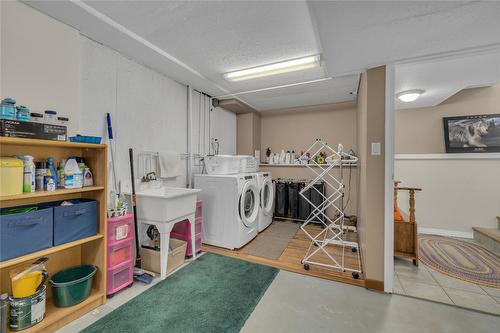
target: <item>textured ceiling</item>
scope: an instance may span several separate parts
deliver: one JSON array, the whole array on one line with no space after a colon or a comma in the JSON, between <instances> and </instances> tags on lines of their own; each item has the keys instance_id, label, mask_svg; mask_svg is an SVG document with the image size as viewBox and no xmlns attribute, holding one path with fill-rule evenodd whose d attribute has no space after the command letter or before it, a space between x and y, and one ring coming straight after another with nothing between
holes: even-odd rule
<instances>
[{"instance_id":1,"label":"textured ceiling","mask_svg":"<svg viewBox=\"0 0 500 333\"><path fill-rule=\"evenodd\" d=\"M493 85L500 82L500 49L471 55L464 55L424 61L416 63L403 64L396 66L396 93L408 90L419 89L426 91L414 102L406 103L396 100L396 109L427 107L438 105L461 90L469 88Z\"/></svg>"},{"instance_id":2,"label":"textured ceiling","mask_svg":"<svg viewBox=\"0 0 500 333\"><path fill-rule=\"evenodd\" d=\"M91 6L131 30L150 42L167 51L214 82L232 91L253 89L282 84L300 80L305 75L306 80L325 77L324 70L306 71L302 74L292 74L235 83L226 81L222 74L232 71L320 53L306 2L276 2L246 1L238 2L222 1L159 1L155 2L103 1L84 1Z\"/></svg>"},{"instance_id":3,"label":"textured ceiling","mask_svg":"<svg viewBox=\"0 0 500 333\"><path fill-rule=\"evenodd\" d=\"M500 43L500 2L496 1L341 1L337 2L311 1L309 4L313 18L316 23L327 67L331 76L355 72L401 60L427 55Z\"/></svg>"},{"instance_id":4,"label":"textured ceiling","mask_svg":"<svg viewBox=\"0 0 500 333\"><path fill-rule=\"evenodd\" d=\"M500 2L402 1L331 2L327 1L222 1L76 1L23 1L30 5L78 29L81 33L149 66L180 82L216 96L313 80L334 76L333 80L248 94L239 94L238 97L259 110L354 100L351 87L357 85L357 74L346 79L345 74L356 74L372 67L420 56L500 43ZM315 69L240 82L228 82L222 78L225 72L318 53L322 54L322 66Z\"/></svg>"}]
</instances>

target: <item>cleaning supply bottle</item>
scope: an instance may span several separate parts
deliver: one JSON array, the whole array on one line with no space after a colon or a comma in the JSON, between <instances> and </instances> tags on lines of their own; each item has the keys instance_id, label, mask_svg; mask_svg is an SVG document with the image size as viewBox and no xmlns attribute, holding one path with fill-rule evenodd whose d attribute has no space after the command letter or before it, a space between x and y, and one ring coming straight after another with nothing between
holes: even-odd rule
<instances>
[{"instance_id":1,"label":"cleaning supply bottle","mask_svg":"<svg viewBox=\"0 0 500 333\"><path fill-rule=\"evenodd\" d=\"M89 168L87 167L86 167L83 174L83 185L84 187L89 186L93 186L93 176Z\"/></svg>"},{"instance_id":2,"label":"cleaning supply bottle","mask_svg":"<svg viewBox=\"0 0 500 333\"><path fill-rule=\"evenodd\" d=\"M23 161L24 166L23 187L23 192L28 193L35 192L36 188L35 173L35 165L33 160L33 156L28 155L20 156L20 157Z\"/></svg>"},{"instance_id":3,"label":"cleaning supply bottle","mask_svg":"<svg viewBox=\"0 0 500 333\"><path fill-rule=\"evenodd\" d=\"M54 160L52 157L48 157L47 168L49 170L50 170L51 177L55 186L57 183L57 174L54 162Z\"/></svg>"},{"instance_id":4,"label":"cleaning supply bottle","mask_svg":"<svg viewBox=\"0 0 500 333\"><path fill-rule=\"evenodd\" d=\"M67 188L81 188L83 185L83 178L81 170L75 158L71 156L66 162L64 169L65 179L65 183L64 187Z\"/></svg>"},{"instance_id":5,"label":"cleaning supply bottle","mask_svg":"<svg viewBox=\"0 0 500 333\"><path fill-rule=\"evenodd\" d=\"M35 177L36 187L36 191L43 191L46 189L45 184L45 178L47 171L46 163L45 161L41 161L36 163Z\"/></svg>"},{"instance_id":6,"label":"cleaning supply bottle","mask_svg":"<svg viewBox=\"0 0 500 333\"><path fill-rule=\"evenodd\" d=\"M64 188L65 186L65 176L64 169L66 162L66 161L64 158L59 164L58 170L57 173L58 171L57 177L58 175L58 180L57 187L60 188Z\"/></svg>"},{"instance_id":7,"label":"cleaning supply bottle","mask_svg":"<svg viewBox=\"0 0 500 333\"><path fill-rule=\"evenodd\" d=\"M53 191L55 191L56 187L56 184L52 175L52 173L50 169L47 169L47 172L45 178L45 189L50 192Z\"/></svg>"},{"instance_id":8,"label":"cleaning supply bottle","mask_svg":"<svg viewBox=\"0 0 500 333\"><path fill-rule=\"evenodd\" d=\"M47 173L45 177L46 181L45 182L45 187L47 191L52 192L50 191L55 191L56 187L56 183L54 180L54 178L50 169L47 169Z\"/></svg>"}]
</instances>

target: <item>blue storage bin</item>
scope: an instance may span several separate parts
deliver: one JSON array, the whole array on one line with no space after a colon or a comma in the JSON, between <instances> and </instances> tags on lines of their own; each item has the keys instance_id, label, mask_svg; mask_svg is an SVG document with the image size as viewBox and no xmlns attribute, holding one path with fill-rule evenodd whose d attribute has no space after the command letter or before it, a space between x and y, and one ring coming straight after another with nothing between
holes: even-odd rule
<instances>
[{"instance_id":1,"label":"blue storage bin","mask_svg":"<svg viewBox=\"0 0 500 333\"><path fill-rule=\"evenodd\" d=\"M53 242L53 212L52 208L40 207L35 211L3 215L0 216L0 261L11 259L51 247ZM4 212L10 208L5 208L1 210ZM28 208L33 206L24 206Z\"/></svg>"},{"instance_id":2,"label":"blue storage bin","mask_svg":"<svg viewBox=\"0 0 500 333\"><path fill-rule=\"evenodd\" d=\"M54 212L53 245L55 246L80 239L92 236L97 234L97 203L95 200L87 199L75 199L73 200L65 200L70 202L74 205L64 206L60 206L62 201L47 203L46 206L53 207Z\"/></svg>"}]
</instances>

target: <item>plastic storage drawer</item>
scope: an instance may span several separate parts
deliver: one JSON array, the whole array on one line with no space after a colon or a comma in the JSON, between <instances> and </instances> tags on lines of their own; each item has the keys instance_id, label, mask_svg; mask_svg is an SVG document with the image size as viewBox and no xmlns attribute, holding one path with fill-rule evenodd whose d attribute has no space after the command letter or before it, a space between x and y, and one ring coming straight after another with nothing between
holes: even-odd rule
<instances>
[{"instance_id":1,"label":"plastic storage drawer","mask_svg":"<svg viewBox=\"0 0 500 333\"><path fill-rule=\"evenodd\" d=\"M0 216L0 261L11 259L51 247L53 243L53 209L46 207L39 207L36 211L10 214ZM6 208L0 211L3 213L12 208ZM15 207L19 209L24 207Z\"/></svg>"},{"instance_id":2,"label":"plastic storage drawer","mask_svg":"<svg viewBox=\"0 0 500 333\"><path fill-rule=\"evenodd\" d=\"M170 237L179 240L186 241L187 243L186 250L186 254L187 258L192 256L191 245L192 237L188 234L180 234L173 232L171 232ZM195 249L196 253L197 253L201 252L201 248L202 240L201 233L195 235L194 240L195 238Z\"/></svg>"},{"instance_id":3,"label":"plastic storage drawer","mask_svg":"<svg viewBox=\"0 0 500 333\"><path fill-rule=\"evenodd\" d=\"M133 243L131 239L127 240L115 243L114 245L108 246L107 253L107 262L108 268L113 269L125 262L130 262L134 256L134 252Z\"/></svg>"},{"instance_id":4,"label":"plastic storage drawer","mask_svg":"<svg viewBox=\"0 0 500 333\"><path fill-rule=\"evenodd\" d=\"M54 225L53 242L55 246L80 239L96 235L97 231L97 203L95 200L87 199L77 199L73 200L68 200L74 205L60 206L62 201L49 203L48 205L53 207L54 211Z\"/></svg>"},{"instance_id":5,"label":"plastic storage drawer","mask_svg":"<svg viewBox=\"0 0 500 333\"><path fill-rule=\"evenodd\" d=\"M127 215L112 218L108 218L107 223L108 225L107 230L107 239L108 245L112 245L117 242L127 239L132 239L134 233L133 218L133 214L125 214Z\"/></svg>"},{"instance_id":6,"label":"plastic storage drawer","mask_svg":"<svg viewBox=\"0 0 500 333\"><path fill-rule=\"evenodd\" d=\"M202 241L201 234L199 234L195 239L195 249L196 253L200 253L201 251ZM186 255L187 257L191 257L192 255L191 244L189 240L188 245L190 246L186 248Z\"/></svg>"},{"instance_id":7,"label":"plastic storage drawer","mask_svg":"<svg viewBox=\"0 0 500 333\"><path fill-rule=\"evenodd\" d=\"M172 230L174 233L182 235L190 235L190 225L189 220L185 220L175 224ZM200 234L202 230L202 219L201 217L197 217L196 219L195 217L195 234Z\"/></svg>"},{"instance_id":8,"label":"plastic storage drawer","mask_svg":"<svg viewBox=\"0 0 500 333\"><path fill-rule=\"evenodd\" d=\"M203 201L201 200L197 200L196 203L196 205L195 218L199 218L202 217L202 211Z\"/></svg>"},{"instance_id":9,"label":"plastic storage drawer","mask_svg":"<svg viewBox=\"0 0 500 333\"><path fill-rule=\"evenodd\" d=\"M113 294L120 290L129 285L133 282L133 268L132 261L129 261L115 268L111 268L107 270L107 285L106 294L108 295Z\"/></svg>"}]
</instances>

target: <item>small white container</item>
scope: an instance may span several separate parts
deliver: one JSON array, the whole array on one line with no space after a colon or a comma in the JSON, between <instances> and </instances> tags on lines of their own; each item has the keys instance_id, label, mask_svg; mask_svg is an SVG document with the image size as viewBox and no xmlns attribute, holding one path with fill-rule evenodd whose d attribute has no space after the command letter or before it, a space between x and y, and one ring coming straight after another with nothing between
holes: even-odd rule
<instances>
[{"instance_id":1,"label":"small white container","mask_svg":"<svg viewBox=\"0 0 500 333\"><path fill-rule=\"evenodd\" d=\"M48 124L57 124L57 112L52 110L45 110L44 113L44 122Z\"/></svg>"},{"instance_id":2,"label":"small white container","mask_svg":"<svg viewBox=\"0 0 500 333\"><path fill-rule=\"evenodd\" d=\"M44 115L40 113L36 113L32 112L31 114L30 112L30 121L32 122L39 123L43 123L44 121Z\"/></svg>"}]
</instances>

